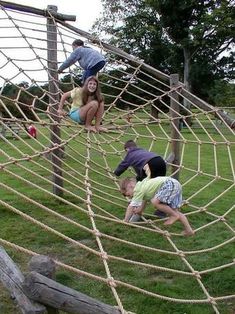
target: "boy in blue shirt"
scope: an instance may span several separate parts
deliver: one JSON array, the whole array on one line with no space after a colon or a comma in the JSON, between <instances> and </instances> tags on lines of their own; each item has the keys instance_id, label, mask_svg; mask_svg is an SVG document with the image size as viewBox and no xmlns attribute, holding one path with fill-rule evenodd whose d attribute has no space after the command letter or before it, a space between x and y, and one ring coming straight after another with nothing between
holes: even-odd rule
<instances>
[{"instance_id":1,"label":"boy in blue shirt","mask_svg":"<svg viewBox=\"0 0 235 314\"><path fill-rule=\"evenodd\" d=\"M96 50L90 47L86 46L84 46L84 42L79 39L77 39L72 43L73 51L67 60L65 60L59 68L57 73L62 73L65 69L74 64L78 62L82 69L84 70L82 78L82 83L84 83L87 78L91 76L96 76L96 75L104 66L106 62L104 56L101 54Z\"/></svg>"}]
</instances>

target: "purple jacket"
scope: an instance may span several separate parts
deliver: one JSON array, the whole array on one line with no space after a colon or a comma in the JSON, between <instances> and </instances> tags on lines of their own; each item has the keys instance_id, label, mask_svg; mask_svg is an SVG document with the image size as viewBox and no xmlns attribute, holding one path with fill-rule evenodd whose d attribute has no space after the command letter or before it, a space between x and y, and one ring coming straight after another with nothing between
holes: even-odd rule
<instances>
[{"instance_id":1,"label":"purple jacket","mask_svg":"<svg viewBox=\"0 0 235 314\"><path fill-rule=\"evenodd\" d=\"M150 152L143 149L141 148L136 147L129 149L129 150L126 155L122 162L120 163L114 172L115 176L119 176L126 170L130 167L133 167L137 175L138 176L142 176L142 170L145 164L151 159L158 156L156 153Z\"/></svg>"}]
</instances>

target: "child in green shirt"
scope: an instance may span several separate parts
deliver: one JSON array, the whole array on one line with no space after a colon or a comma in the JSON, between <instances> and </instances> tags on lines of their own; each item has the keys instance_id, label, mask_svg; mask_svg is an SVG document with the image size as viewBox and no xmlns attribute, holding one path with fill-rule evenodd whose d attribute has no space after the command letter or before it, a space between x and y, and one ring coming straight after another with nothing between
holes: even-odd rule
<instances>
[{"instance_id":1,"label":"child in green shirt","mask_svg":"<svg viewBox=\"0 0 235 314\"><path fill-rule=\"evenodd\" d=\"M121 193L125 196L132 198L127 208L124 221L129 223L133 214L137 214L141 215L146 205L147 201L151 201L151 202L156 209L160 210L169 216L169 217L164 224L167 225L171 225L178 220L183 224L184 228L183 235L190 236L194 234L194 232L190 225L186 216L179 211L182 201L182 188L180 183L176 179L169 177L157 177L151 179L147 177L144 181L137 182L135 178L127 178L123 179L120 183L120 187Z\"/></svg>"}]
</instances>

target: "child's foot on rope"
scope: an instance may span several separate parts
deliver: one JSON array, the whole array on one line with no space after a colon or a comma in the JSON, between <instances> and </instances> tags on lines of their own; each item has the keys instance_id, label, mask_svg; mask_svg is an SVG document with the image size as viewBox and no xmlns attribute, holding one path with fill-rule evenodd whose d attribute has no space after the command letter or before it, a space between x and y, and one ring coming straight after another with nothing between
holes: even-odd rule
<instances>
[{"instance_id":1,"label":"child's foot on rope","mask_svg":"<svg viewBox=\"0 0 235 314\"><path fill-rule=\"evenodd\" d=\"M97 131L95 127L93 126L85 126L84 130L85 128L85 131L89 132L88 131L92 132L97 133Z\"/></svg>"},{"instance_id":2,"label":"child's foot on rope","mask_svg":"<svg viewBox=\"0 0 235 314\"><path fill-rule=\"evenodd\" d=\"M185 229L182 233L182 235L187 236L192 236L196 233L195 232L194 230L190 228L191 229Z\"/></svg>"},{"instance_id":3,"label":"child's foot on rope","mask_svg":"<svg viewBox=\"0 0 235 314\"><path fill-rule=\"evenodd\" d=\"M109 130L107 128L100 126L98 127L96 127L97 132L106 132Z\"/></svg>"},{"instance_id":4,"label":"child's foot on rope","mask_svg":"<svg viewBox=\"0 0 235 314\"><path fill-rule=\"evenodd\" d=\"M180 218L179 215L174 215L176 216L170 216L172 217L168 218L164 224L165 225L172 225L173 224Z\"/></svg>"}]
</instances>

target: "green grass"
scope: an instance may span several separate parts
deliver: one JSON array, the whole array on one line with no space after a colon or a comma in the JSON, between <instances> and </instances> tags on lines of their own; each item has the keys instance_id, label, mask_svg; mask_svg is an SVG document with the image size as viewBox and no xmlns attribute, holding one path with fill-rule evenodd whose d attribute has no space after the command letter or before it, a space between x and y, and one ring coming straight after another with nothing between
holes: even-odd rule
<instances>
[{"instance_id":1,"label":"green grass","mask_svg":"<svg viewBox=\"0 0 235 314\"><path fill-rule=\"evenodd\" d=\"M181 226L177 223L168 230L174 233L169 240L147 225L148 230L127 226L109 219L111 214L119 219L123 218L127 202L119 193L111 173L122 158L123 142L130 138L136 139L135 134L139 135L137 144L166 156L171 150L165 134L170 134L169 126L165 123L160 125L154 124L147 127L135 126L136 134L131 128L122 133L115 132L87 137L87 133L82 133L66 146L63 170L65 192L62 199L56 198L52 193L52 174L50 161L43 157L35 157L30 161L22 160L14 164L9 163L1 168L1 181L0 198L4 203L0 203L0 238L41 254L48 255L57 260L81 270L106 278L105 268L102 259L87 249L99 250L98 244L92 231L94 227L106 236L99 238L103 248L110 256L121 258L108 258L107 263L111 274L114 279L124 282L161 296L154 297L120 285L116 289L125 309L140 314L144 313L205 314L214 313L211 304L198 304L174 302L167 301L164 297L193 300L207 298L202 287L195 277L177 273L173 270L191 273L191 270L202 271L227 264L232 263L234 256L234 243L228 241L234 236L235 220L233 211L228 212L234 204L233 167L234 157L231 164L230 155L235 156L233 137L228 131L225 136L230 145L226 145L224 138L213 129L208 130L210 137L200 129L195 129L193 134L185 128L181 133L181 147L183 151L182 168L180 174L180 180L183 185L183 196L190 203L181 210L187 214L191 224L197 231L195 237L185 238L178 235L181 231ZM106 303L116 305L111 289L104 283L58 267L56 278L59 282ZM14 159L20 159L26 155L31 156L41 151L44 146L49 144L49 130L45 127L40 130L39 143L26 137L25 142L9 139L12 146L1 141L1 148L5 153L0 156L0 162L4 164ZM233 266L206 273L201 276L201 283L206 291L214 298L234 294L234 281L235 271ZM7 292L0 286L0 313L14 314L19 312ZM22 271L26 271L30 256L12 248L4 246L8 253ZM235 302L233 298L216 304L219 313L232 314L235 310ZM87 189L84 179L85 173L89 181L91 192L91 209L96 215L93 221L87 213L88 205L86 201ZM64 221L44 209L50 209L73 220L77 225ZM52 229L86 246L87 250L52 232ZM16 209L41 223L36 224L11 210ZM68 128L62 131L62 138L66 140L73 131ZM226 222L216 222L216 217L225 214ZM175 253L176 249L185 252L185 259ZM146 266L148 264L166 268L166 271ZM157 221L155 225L165 231L162 221ZM152 215L153 209L149 205L145 212ZM132 264L127 260L137 261L143 264ZM130 242L123 243L107 236ZM216 145L211 143L211 138L220 143ZM122 176L133 175L129 170ZM87 152L88 139L92 145ZM154 141L150 130L157 135ZM133 246L133 242L147 248ZM206 207L206 211L198 211ZM199 146L197 139L202 142Z\"/></svg>"}]
</instances>

